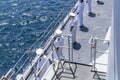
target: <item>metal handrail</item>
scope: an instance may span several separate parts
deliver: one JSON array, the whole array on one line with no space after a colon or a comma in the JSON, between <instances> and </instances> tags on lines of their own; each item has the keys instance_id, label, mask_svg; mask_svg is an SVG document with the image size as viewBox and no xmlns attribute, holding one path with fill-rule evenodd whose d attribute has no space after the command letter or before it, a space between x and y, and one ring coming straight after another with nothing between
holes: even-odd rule
<instances>
[{"instance_id":1,"label":"metal handrail","mask_svg":"<svg viewBox=\"0 0 120 80\"><path fill-rule=\"evenodd\" d=\"M93 58L93 62L92 61L92 51L90 55L91 55L91 60L90 58L91 63L93 63L93 69L94 71L98 71L96 69L96 63L97 65L96 61L97 53L104 53L106 51L98 51L97 48L97 44L98 42L96 41L105 41L110 42L107 40L101 39L99 38L91 38L91 41L93 39L93 43L89 43L92 45L90 46L94 45L94 47L91 47L91 52L93 48L94 49ZM89 42L90 42L90 41L89 40Z\"/></svg>"}]
</instances>

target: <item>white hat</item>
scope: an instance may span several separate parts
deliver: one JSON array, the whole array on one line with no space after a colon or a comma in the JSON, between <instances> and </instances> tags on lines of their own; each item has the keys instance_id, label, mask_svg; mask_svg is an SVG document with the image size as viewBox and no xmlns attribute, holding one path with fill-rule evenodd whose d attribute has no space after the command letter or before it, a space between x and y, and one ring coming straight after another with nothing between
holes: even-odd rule
<instances>
[{"instance_id":1,"label":"white hat","mask_svg":"<svg viewBox=\"0 0 120 80\"><path fill-rule=\"evenodd\" d=\"M18 74L16 78L16 80L23 80L23 74Z\"/></svg>"},{"instance_id":2,"label":"white hat","mask_svg":"<svg viewBox=\"0 0 120 80\"><path fill-rule=\"evenodd\" d=\"M70 12L69 16L74 17L76 16L76 14L72 12Z\"/></svg>"},{"instance_id":3,"label":"white hat","mask_svg":"<svg viewBox=\"0 0 120 80\"><path fill-rule=\"evenodd\" d=\"M63 32L59 29L58 28L55 32L55 36L60 36L62 33Z\"/></svg>"},{"instance_id":4,"label":"white hat","mask_svg":"<svg viewBox=\"0 0 120 80\"><path fill-rule=\"evenodd\" d=\"M36 54L41 55L44 53L44 50L40 48L36 50Z\"/></svg>"}]
</instances>

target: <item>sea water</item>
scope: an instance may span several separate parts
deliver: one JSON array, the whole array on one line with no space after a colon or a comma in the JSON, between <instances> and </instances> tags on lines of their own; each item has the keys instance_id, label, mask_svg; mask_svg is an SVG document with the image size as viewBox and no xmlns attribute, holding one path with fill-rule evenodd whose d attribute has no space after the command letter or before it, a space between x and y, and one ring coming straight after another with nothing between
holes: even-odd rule
<instances>
[{"instance_id":1,"label":"sea water","mask_svg":"<svg viewBox=\"0 0 120 80\"><path fill-rule=\"evenodd\" d=\"M15 64L30 46L40 38L46 29L49 31L48 27L49 27L50 23L55 20L61 10L63 11L63 15L61 20L63 20L66 15L71 9L73 7L77 0L0 0L0 77L7 72L10 68L14 66ZM55 27L57 27L58 26L53 26ZM51 29L52 27L52 26L50 27ZM47 38L49 37L48 35ZM45 40L40 40L43 41ZM52 33L51 31L50 33Z\"/></svg>"}]
</instances>

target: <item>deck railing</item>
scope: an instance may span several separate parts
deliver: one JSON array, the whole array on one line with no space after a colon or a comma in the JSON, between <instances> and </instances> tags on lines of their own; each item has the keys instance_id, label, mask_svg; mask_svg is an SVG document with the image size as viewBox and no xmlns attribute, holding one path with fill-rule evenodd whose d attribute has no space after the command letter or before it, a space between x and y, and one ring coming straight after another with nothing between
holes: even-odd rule
<instances>
[{"instance_id":1,"label":"deck railing","mask_svg":"<svg viewBox=\"0 0 120 80\"><path fill-rule=\"evenodd\" d=\"M91 64L92 65L92 71L95 72L94 76L93 76L95 78L96 75L98 79L101 80L100 75L97 74L100 72L100 73L107 73L105 71L103 72L102 70L99 70L97 69L97 65L101 65L102 66L101 69L102 69L103 66L106 66L107 67L107 63L104 63L104 62L103 63L101 63L101 61L105 60L105 62L107 61L105 59L107 59L107 56L104 57L103 58L100 58L100 61L97 61L97 58L106 53L108 54L108 52L107 51L109 50L109 40L101 39L100 38L92 38L92 36L89 41L90 44L91 44L91 52L90 52L90 63L93 63ZM99 45L102 45L102 47L99 46ZM107 45L104 44L108 43ZM105 47L105 46L107 46ZM103 48L101 49L101 48ZM104 58L106 58L104 59ZM103 46L104 45L104 46ZM103 63L104 63L104 64Z\"/></svg>"}]
</instances>

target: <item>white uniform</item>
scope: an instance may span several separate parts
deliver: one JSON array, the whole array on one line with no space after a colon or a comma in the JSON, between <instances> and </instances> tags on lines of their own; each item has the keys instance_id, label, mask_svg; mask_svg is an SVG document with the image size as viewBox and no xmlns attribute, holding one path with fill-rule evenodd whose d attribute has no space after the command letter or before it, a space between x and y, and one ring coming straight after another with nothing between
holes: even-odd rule
<instances>
[{"instance_id":1,"label":"white uniform","mask_svg":"<svg viewBox=\"0 0 120 80\"><path fill-rule=\"evenodd\" d=\"M79 2L78 8L77 11L78 15L79 25L82 26L83 24L83 18L84 6L84 2Z\"/></svg>"},{"instance_id":2,"label":"white uniform","mask_svg":"<svg viewBox=\"0 0 120 80\"><path fill-rule=\"evenodd\" d=\"M62 46L64 45L64 41L63 36L60 36L56 38L54 42L55 48L59 48L58 49L56 52L61 59L63 57L62 48L63 50Z\"/></svg>"},{"instance_id":3,"label":"white uniform","mask_svg":"<svg viewBox=\"0 0 120 80\"><path fill-rule=\"evenodd\" d=\"M88 13L92 12L92 6L91 8L92 0L87 0L88 2Z\"/></svg>"},{"instance_id":4,"label":"white uniform","mask_svg":"<svg viewBox=\"0 0 120 80\"><path fill-rule=\"evenodd\" d=\"M41 71L40 74L38 72L39 72L40 69L46 60L47 58L45 55L41 57L40 58L38 61L37 66L37 73L38 75L39 74L39 76L37 75L37 79L37 80L41 80L41 79L45 73L49 66L49 62L47 62Z\"/></svg>"},{"instance_id":5,"label":"white uniform","mask_svg":"<svg viewBox=\"0 0 120 80\"><path fill-rule=\"evenodd\" d=\"M78 23L77 18L72 18L72 19L69 25L71 31L70 31L72 35L72 39L73 43L76 41L76 37L77 25ZM71 29L72 27L72 31ZM73 21L73 19L74 19L74 20Z\"/></svg>"}]
</instances>

